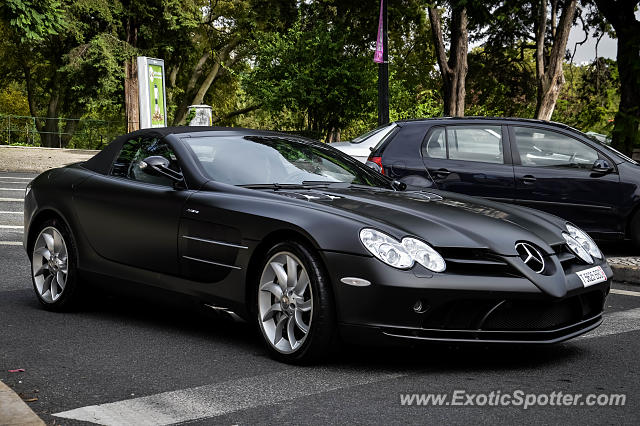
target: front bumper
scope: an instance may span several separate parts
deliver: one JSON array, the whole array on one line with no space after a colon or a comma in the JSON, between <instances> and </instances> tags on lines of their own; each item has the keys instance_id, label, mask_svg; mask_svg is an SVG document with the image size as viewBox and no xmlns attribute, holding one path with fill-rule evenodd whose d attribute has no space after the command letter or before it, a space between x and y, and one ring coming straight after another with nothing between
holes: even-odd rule
<instances>
[{"instance_id":1,"label":"front bumper","mask_svg":"<svg viewBox=\"0 0 640 426\"><path fill-rule=\"evenodd\" d=\"M569 339L596 328L601 322L605 299L609 292L612 273L606 262L601 265L607 275L607 281L585 288L574 272L587 267L569 266L556 272L556 286L563 286L546 292L549 282L542 289L527 277L511 274L493 276L458 273L435 274L417 267L407 271L394 269L373 258L340 253L324 252L333 284L338 316L342 336L347 342L368 343L400 341L414 342L425 341L505 343L554 343ZM368 287L352 286L339 281L344 277L357 277L372 282Z\"/></svg>"}]
</instances>

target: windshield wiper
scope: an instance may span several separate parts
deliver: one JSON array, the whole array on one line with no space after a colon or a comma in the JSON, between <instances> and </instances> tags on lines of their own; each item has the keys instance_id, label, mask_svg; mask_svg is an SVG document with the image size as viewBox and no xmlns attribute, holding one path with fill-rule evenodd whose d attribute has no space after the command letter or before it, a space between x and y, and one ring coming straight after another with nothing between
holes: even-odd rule
<instances>
[{"instance_id":1,"label":"windshield wiper","mask_svg":"<svg viewBox=\"0 0 640 426\"><path fill-rule=\"evenodd\" d=\"M306 189L323 186L331 187L335 184L346 185L347 188L349 184L341 182L317 181L304 181L300 184L278 183L254 184L238 185L245 188L254 189L272 189L276 190L281 189Z\"/></svg>"},{"instance_id":2,"label":"windshield wiper","mask_svg":"<svg viewBox=\"0 0 640 426\"><path fill-rule=\"evenodd\" d=\"M350 186L351 184L347 182L333 181L314 181L306 180L301 183L306 186L325 186L331 188L346 188Z\"/></svg>"}]
</instances>

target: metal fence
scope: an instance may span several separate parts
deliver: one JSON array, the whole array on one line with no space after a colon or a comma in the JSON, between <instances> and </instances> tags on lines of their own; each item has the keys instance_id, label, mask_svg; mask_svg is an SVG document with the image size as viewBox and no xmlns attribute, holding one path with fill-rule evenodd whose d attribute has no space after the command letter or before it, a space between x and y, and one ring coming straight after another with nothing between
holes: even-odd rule
<instances>
[{"instance_id":1,"label":"metal fence","mask_svg":"<svg viewBox=\"0 0 640 426\"><path fill-rule=\"evenodd\" d=\"M37 117L0 114L0 144L9 145L49 146L65 148L101 149L116 136L127 132L125 121L107 121L101 120ZM42 130L37 130L39 125ZM55 123L51 123L52 119Z\"/></svg>"}]
</instances>

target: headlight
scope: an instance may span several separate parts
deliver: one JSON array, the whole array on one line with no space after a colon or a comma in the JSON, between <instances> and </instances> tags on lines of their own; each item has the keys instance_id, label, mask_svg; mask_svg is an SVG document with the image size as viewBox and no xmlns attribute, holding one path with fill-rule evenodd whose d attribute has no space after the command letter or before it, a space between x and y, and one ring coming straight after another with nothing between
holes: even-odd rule
<instances>
[{"instance_id":1,"label":"headlight","mask_svg":"<svg viewBox=\"0 0 640 426\"><path fill-rule=\"evenodd\" d=\"M574 238L583 248L583 249L589 253L591 257L594 257L598 259L602 259L602 254L601 252L595 243L585 232L571 224L567 222L566 228L570 236Z\"/></svg>"},{"instance_id":2,"label":"headlight","mask_svg":"<svg viewBox=\"0 0 640 426\"><path fill-rule=\"evenodd\" d=\"M411 267L417 262L433 272L441 272L445 270L446 266L444 259L432 248L422 241L410 237L404 238L401 242L386 234L374 229L367 228L360 230L360 238L363 244L374 256L390 266L400 269L407 269Z\"/></svg>"},{"instance_id":3,"label":"headlight","mask_svg":"<svg viewBox=\"0 0 640 426\"><path fill-rule=\"evenodd\" d=\"M391 266L401 269L407 269L414 265L414 261L402 244L391 237L377 230L365 228L360 231L360 238L365 247L369 251L376 257Z\"/></svg>"},{"instance_id":4,"label":"headlight","mask_svg":"<svg viewBox=\"0 0 640 426\"><path fill-rule=\"evenodd\" d=\"M438 272L443 272L446 268L445 262L441 255L425 243L419 240L408 237L402 239L402 244L408 252L412 259L431 271Z\"/></svg>"},{"instance_id":5,"label":"headlight","mask_svg":"<svg viewBox=\"0 0 640 426\"><path fill-rule=\"evenodd\" d=\"M591 264L594 262L592 257L587 250L585 250L583 246L573 237L564 231L562 234L567 244L573 252L575 254L581 259L585 262Z\"/></svg>"}]
</instances>

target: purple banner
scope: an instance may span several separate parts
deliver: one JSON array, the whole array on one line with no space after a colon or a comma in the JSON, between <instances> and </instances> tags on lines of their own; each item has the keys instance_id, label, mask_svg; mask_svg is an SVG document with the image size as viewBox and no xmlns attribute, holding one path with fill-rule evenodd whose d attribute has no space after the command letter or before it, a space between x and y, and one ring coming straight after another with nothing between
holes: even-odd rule
<instances>
[{"instance_id":1,"label":"purple banner","mask_svg":"<svg viewBox=\"0 0 640 426\"><path fill-rule=\"evenodd\" d=\"M374 63L383 63L384 61L383 57L384 53L383 34L383 4L384 0L380 0L380 7L379 22L377 36L376 46L374 58Z\"/></svg>"}]
</instances>

